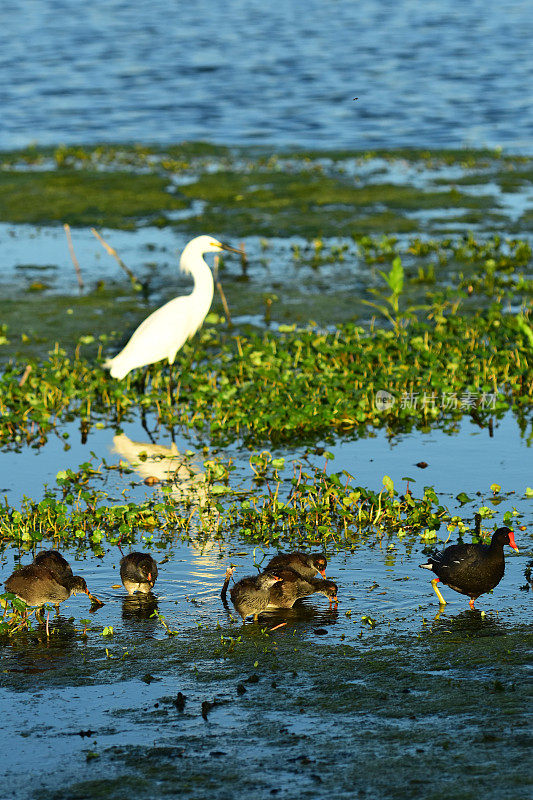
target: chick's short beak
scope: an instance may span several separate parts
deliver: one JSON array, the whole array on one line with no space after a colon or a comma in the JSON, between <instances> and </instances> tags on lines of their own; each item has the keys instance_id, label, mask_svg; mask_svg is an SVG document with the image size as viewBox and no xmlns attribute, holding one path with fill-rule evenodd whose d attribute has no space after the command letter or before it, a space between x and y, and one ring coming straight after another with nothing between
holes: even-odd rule
<instances>
[{"instance_id":1,"label":"chick's short beak","mask_svg":"<svg viewBox=\"0 0 533 800\"><path fill-rule=\"evenodd\" d=\"M102 606L104 605L104 603L98 599L98 598L91 594L89 590L87 588L86 593L91 601L91 603L95 605Z\"/></svg>"}]
</instances>

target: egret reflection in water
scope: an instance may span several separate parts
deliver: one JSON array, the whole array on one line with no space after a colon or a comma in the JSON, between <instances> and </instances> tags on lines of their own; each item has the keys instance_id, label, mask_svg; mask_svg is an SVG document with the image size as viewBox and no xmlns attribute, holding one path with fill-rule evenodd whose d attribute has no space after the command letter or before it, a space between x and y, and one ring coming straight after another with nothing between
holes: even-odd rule
<instances>
[{"instance_id":1,"label":"egret reflection in water","mask_svg":"<svg viewBox=\"0 0 533 800\"><path fill-rule=\"evenodd\" d=\"M177 501L188 501L201 507L207 504L208 492L205 473L201 469L198 463L189 456L179 452L174 442L168 447L159 444L135 442L123 433L113 437L113 451L126 460L129 464L144 480L154 478L159 482L172 481L171 497Z\"/></svg>"},{"instance_id":2,"label":"egret reflection in water","mask_svg":"<svg viewBox=\"0 0 533 800\"><path fill-rule=\"evenodd\" d=\"M169 447L160 444L136 442L124 434L114 436L112 450L128 463L143 479L154 478L163 482L172 481L170 496L177 502L187 502L191 508L195 506L205 515L204 507L208 506L209 497L206 476L193 456L181 453L173 441ZM196 598L201 606L209 599L218 601L223 575L221 563L222 557L220 543L212 540L197 542L193 539L188 543L192 553L187 560L182 558L172 563L172 569L163 566L158 582L158 596L162 593L169 597ZM128 617L141 615L145 606L126 604L123 611ZM165 562L159 561L159 565Z\"/></svg>"}]
</instances>

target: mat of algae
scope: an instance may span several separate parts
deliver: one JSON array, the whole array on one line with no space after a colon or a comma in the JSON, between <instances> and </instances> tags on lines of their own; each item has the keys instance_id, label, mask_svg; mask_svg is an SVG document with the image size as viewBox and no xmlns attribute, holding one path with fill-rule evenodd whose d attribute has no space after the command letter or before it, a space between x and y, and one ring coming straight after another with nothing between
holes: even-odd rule
<instances>
[{"instance_id":1,"label":"mat of algae","mask_svg":"<svg viewBox=\"0 0 533 800\"><path fill-rule=\"evenodd\" d=\"M353 319L368 321L373 314L363 302L382 282L378 271L400 253L406 272L404 298L409 304L422 304L428 289L438 296L458 282L465 294L463 308L488 307L496 289L503 302L530 303L533 291L530 244L531 158L492 151L271 152L255 148L225 148L196 142L166 148L122 146L35 148L0 154L0 225L5 255L0 270L5 295L0 324L6 325L11 351L45 353L60 327L64 347L82 335L116 332L124 338L150 311L173 296L190 291L190 279L177 273L177 255L190 237L205 232L245 245L249 261L246 269L236 258L226 258L220 273L233 318L237 325L315 321L328 327ZM139 280L143 291L135 291L117 264L89 231L92 225L101 230ZM69 223L86 288L80 295L61 223ZM217 293L213 310L224 313Z\"/></svg>"},{"instance_id":2,"label":"mat of algae","mask_svg":"<svg viewBox=\"0 0 533 800\"><path fill-rule=\"evenodd\" d=\"M331 550L328 573L340 584L340 607L330 610L324 597L311 598L290 614L267 615L261 625L243 627L228 617L217 597L224 568L232 560L242 577L267 552L236 534L228 541L182 543L155 529L134 531L136 546L155 549L161 567L154 605L127 600L117 582L118 548L84 542L66 551L74 566L107 605L91 615L82 596L66 603L48 641L41 629L1 644L0 705L4 743L2 800L139 797L238 798L253 791L259 797L378 797L523 798L531 788L528 756L531 745L531 590L523 572L531 556L531 461L527 406L518 417L499 413L490 432L453 424L454 437L437 432L395 437L389 431L355 442L338 433L326 446L335 453L334 469L348 469L365 485L380 488L385 473L403 490L406 475L416 476L415 495L424 484L434 485L443 503L468 523L481 503L491 506L487 528L513 509L530 530L516 532L521 554L509 554L504 581L471 612L464 598L446 589L448 604L441 615L426 572L419 569L425 542L413 531L407 538L357 535L348 549ZM0 325L0 358L45 357L56 340L71 354L79 337L115 331L113 347L154 307L191 286L176 274L176 253L191 236L203 231L246 244L249 265L227 259L221 273L238 333L252 326L277 332L279 323L314 320L327 329L357 316L365 324L373 314L361 301L382 284L379 273L399 254L407 274L403 299L412 304L459 286L465 311L476 312L497 303L512 315L530 304L532 288L530 221L531 159L486 151L363 153L273 153L190 144L169 148L115 147L35 149L3 155L0 176L0 223L7 250L0 276L6 290ZM56 474L92 457L108 459L118 423L109 418L84 433L78 417L60 421L40 450L17 444L17 452L4 453L1 486L14 507L25 492L40 500L44 482L54 485ZM141 475L112 472L111 496L139 500L149 492ZM141 292L131 285L88 230L97 225L142 282ZM79 295L61 224L69 222L87 286ZM23 542L21 548L1 546L2 577L31 556ZM207 433L178 435L179 448L203 450ZM237 444L223 453L249 472L249 451ZM135 414L121 424L133 441L147 441ZM171 434L148 417L153 437L168 447ZM293 442L273 454L290 459L300 444ZM179 691L187 697L182 711L175 703ZM472 495L464 506L456 495L462 490ZM414 465L422 458L430 464L422 473ZM441 528L438 541L457 534ZM500 498L488 485L502 482ZM157 611L175 635L166 635ZM285 628L266 630L283 620Z\"/></svg>"}]
</instances>

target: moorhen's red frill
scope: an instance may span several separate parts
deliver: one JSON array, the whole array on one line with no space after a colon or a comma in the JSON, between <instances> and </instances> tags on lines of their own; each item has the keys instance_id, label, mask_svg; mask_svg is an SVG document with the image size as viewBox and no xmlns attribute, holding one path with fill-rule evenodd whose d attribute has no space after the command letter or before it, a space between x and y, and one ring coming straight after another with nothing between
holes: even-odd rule
<instances>
[{"instance_id":1,"label":"moorhen's red frill","mask_svg":"<svg viewBox=\"0 0 533 800\"><path fill-rule=\"evenodd\" d=\"M279 576L271 572L265 572L256 576L243 578L230 589L230 596L236 610L244 621L246 617L252 615L256 623L258 619L258 615L268 607L270 595L270 588L277 582L281 580ZM228 569L226 573L226 578L221 595L224 600L227 586L234 569Z\"/></svg>"},{"instance_id":2,"label":"moorhen's red frill","mask_svg":"<svg viewBox=\"0 0 533 800\"><path fill-rule=\"evenodd\" d=\"M129 594L132 595L136 592L146 594L150 593L155 583L158 576L158 570L156 562L149 554L138 552L132 552L122 558L120 562L120 574L122 582Z\"/></svg>"},{"instance_id":3,"label":"moorhen's red frill","mask_svg":"<svg viewBox=\"0 0 533 800\"><path fill-rule=\"evenodd\" d=\"M331 580L317 578L313 577L307 578L303 578L293 570L288 569L276 570L276 574L282 579L270 588L269 597L269 608L292 608L294 604L297 600L311 595L315 593L321 593L329 598L330 606L333 602L337 603L337 585Z\"/></svg>"},{"instance_id":4,"label":"moorhen's red frill","mask_svg":"<svg viewBox=\"0 0 533 800\"><path fill-rule=\"evenodd\" d=\"M327 566L327 558L321 553L313 553L309 554L299 551L286 554L279 554L273 557L266 566L264 570L274 570L291 569L303 578L314 578L319 573L326 579L325 571Z\"/></svg>"},{"instance_id":5,"label":"moorhen's red frill","mask_svg":"<svg viewBox=\"0 0 533 800\"><path fill-rule=\"evenodd\" d=\"M434 571L438 578L431 580L432 585L441 605L447 604L436 585L440 581L454 590L470 597L470 607L474 610L474 601L481 595L489 591L498 585L504 575L505 565L503 546L508 545L518 553L513 531L506 526L496 530L489 545L479 544L459 544L448 547L443 551L435 551L429 557L427 562L418 566Z\"/></svg>"}]
</instances>

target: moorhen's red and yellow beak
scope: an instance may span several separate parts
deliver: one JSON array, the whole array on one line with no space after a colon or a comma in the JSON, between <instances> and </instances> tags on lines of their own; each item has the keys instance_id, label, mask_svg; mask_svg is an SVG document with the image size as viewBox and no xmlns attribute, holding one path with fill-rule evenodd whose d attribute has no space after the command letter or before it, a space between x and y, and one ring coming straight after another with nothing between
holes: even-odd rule
<instances>
[{"instance_id":1,"label":"moorhen's red and yellow beak","mask_svg":"<svg viewBox=\"0 0 533 800\"><path fill-rule=\"evenodd\" d=\"M518 553L519 553L519 550L515 542L514 535L514 534L511 530L508 535L509 537L509 543L510 547Z\"/></svg>"},{"instance_id":2,"label":"moorhen's red and yellow beak","mask_svg":"<svg viewBox=\"0 0 533 800\"><path fill-rule=\"evenodd\" d=\"M320 568L319 572L325 580L326 578L326 573L325 568L321 569Z\"/></svg>"}]
</instances>

